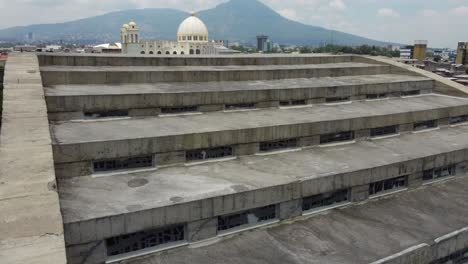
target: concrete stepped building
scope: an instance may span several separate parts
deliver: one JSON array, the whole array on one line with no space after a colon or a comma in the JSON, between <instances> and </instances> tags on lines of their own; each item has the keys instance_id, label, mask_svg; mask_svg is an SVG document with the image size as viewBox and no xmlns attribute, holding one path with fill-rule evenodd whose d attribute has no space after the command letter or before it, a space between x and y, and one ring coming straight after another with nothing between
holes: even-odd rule
<instances>
[{"instance_id":1,"label":"concrete stepped building","mask_svg":"<svg viewBox=\"0 0 468 264\"><path fill-rule=\"evenodd\" d=\"M466 263L468 254L468 88L431 73L385 59L346 55L274 55L133 57L114 55L39 54L36 69L40 69L40 82L33 87L44 91L51 139L49 144L53 158L53 170L63 222L63 237L67 263L386 263ZM18 64L31 54L16 54Z\"/></svg>"}]
</instances>

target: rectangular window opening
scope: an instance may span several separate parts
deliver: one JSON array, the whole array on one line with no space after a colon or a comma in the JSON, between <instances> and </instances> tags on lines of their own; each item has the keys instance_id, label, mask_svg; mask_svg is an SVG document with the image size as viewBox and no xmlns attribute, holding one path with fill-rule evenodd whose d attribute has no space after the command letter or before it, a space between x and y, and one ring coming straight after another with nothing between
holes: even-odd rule
<instances>
[{"instance_id":1,"label":"rectangular window opening","mask_svg":"<svg viewBox=\"0 0 468 264\"><path fill-rule=\"evenodd\" d=\"M442 258L429 263L431 264L461 264L468 263L468 248L464 248L466 249L463 249L443 258Z\"/></svg>"},{"instance_id":2,"label":"rectangular window opening","mask_svg":"<svg viewBox=\"0 0 468 264\"><path fill-rule=\"evenodd\" d=\"M299 139L295 138L293 139L281 140L277 141L261 142L260 145L260 152L268 152L286 149L296 148L298 145L298 140Z\"/></svg>"},{"instance_id":3,"label":"rectangular window opening","mask_svg":"<svg viewBox=\"0 0 468 264\"><path fill-rule=\"evenodd\" d=\"M411 91L403 91L401 92L401 96L405 97L408 96L416 96L421 94L421 91L419 90L415 90Z\"/></svg>"},{"instance_id":4,"label":"rectangular window opening","mask_svg":"<svg viewBox=\"0 0 468 264\"><path fill-rule=\"evenodd\" d=\"M225 110L228 111L243 110L254 109L256 108L255 103L241 103L239 104L226 104L225 106Z\"/></svg>"},{"instance_id":5,"label":"rectangular window opening","mask_svg":"<svg viewBox=\"0 0 468 264\"><path fill-rule=\"evenodd\" d=\"M276 206L274 205L264 207L250 210L239 213L229 215L225 216L218 216L218 231L224 231L239 227L246 226L253 226L269 221L273 220L277 218L276 211Z\"/></svg>"},{"instance_id":6,"label":"rectangular window opening","mask_svg":"<svg viewBox=\"0 0 468 264\"><path fill-rule=\"evenodd\" d=\"M146 249L151 248L157 248L162 246L166 244L178 242L185 241L185 228L183 224L175 226L158 229L139 232L136 233L118 236L106 239L107 253L108 256L116 256Z\"/></svg>"},{"instance_id":7,"label":"rectangular window opening","mask_svg":"<svg viewBox=\"0 0 468 264\"><path fill-rule=\"evenodd\" d=\"M326 144L343 142L350 141L354 140L355 134L354 136L354 131L346 131L348 132L343 132L327 134L323 135L320 136L320 144Z\"/></svg>"},{"instance_id":8,"label":"rectangular window opening","mask_svg":"<svg viewBox=\"0 0 468 264\"><path fill-rule=\"evenodd\" d=\"M371 129L371 137L379 137L391 135L395 135L399 133L399 127L398 125L394 125L392 126L388 126L384 127L376 128Z\"/></svg>"},{"instance_id":9,"label":"rectangular window opening","mask_svg":"<svg viewBox=\"0 0 468 264\"><path fill-rule=\"evenodd\" d=\"M161 108L161 113L164 114L174 114L191 113L199 111L197 106L184 106L182 107L165 107Z\"/></svg>"},{"instance_id":10,"label":"rectangular window opening","mask_svg":"<svg viewBox=\"0 0 468 264\"><path fill-rule=\"evenodd\" d=\"M280 101L280 106L286 106L284 107L290 106L294 106L307 105L307 104L306 100L291 100L287 101Z\"/></svg>"},{"instance_id":11,"label":"rectangular window opening","mask_svg":"<svg viewBox=\"0 0 468 264\"><path fill-rule=\"evenodd\" d=\"M381 94L367 94L366 97L368 100L372 100L383 99L388 98L388 94L384 93L379 93Z\"/></svg>"},{"instance_id":12,"label":"rectangular window opening","mask_svg":"<svg viewBox=\"0 0 468 264\"><path fill-rule=\"evenodd\" d=\"M186 151L186 161L190 162L191 161L200 161L214 159L220 159L228 157L232 157L234 156L233 149L232 147L218 147L216 148L204 149L192 150Z\"/></svg>"},{"instance_id":13,"label":"rectangular window opening","mask_svg":"<svg viewBox=\"0 0 468 264\"><path fill-rule=\"evenodd\" d=\"M110 111L103 111L89 112L85 112L84 114L86 118L103 118L122 117L128 117L129 115L129 111L127 110L114 110Z\"/></svg>"},{"instance_id":14,"label":"rectangular window opening","mask_svg":"<svg viewBox=\"0 0 468 264\"><path fill-rule=\"evenodd\" d=\"M105 172L122 170L126 170L142 168L148 168L153 167L153 155L138 157L124 158L108 160L98 161L93 162L94 172Z\"/></svg>"},{"instance_id":15,"label":"rectangular window opening","mask_svg":"<svg viewBox=\"0 0 468 264\"><path fill-rule=\"evenodd\" d=\"M424 171L423 174L423 181L430 181L457 175L456 174L456 165L448 165L450 166L446 166L433 169Z\"/></svg>"},{"instance_id":16,"label":"rectangular window opening","mask_svg":"<svg viewBox=\"0 0 468 264\"><path fill-rule=\"evenodd\" d=\"M369 191L369 195L373 196L391 191L406 188L407 184L407 177L405 176L401 176L403 177L399 177L391 179L375 182L370 184Z\"/></svg>"},{"instance_id":17,"label":"rectangular window opening","mask_svg":"<svg viewBox=\"0 0 468 264\"><path fill-rule=\"evenodd\" d=\"M414 131L420 131L430 129L439 127L438 126L438 120L430 120L428 121L418 122L414 123Z\"/></svg>"},{"instance_id":18,"label":"rectangular window opening","mask_svg":"<svg viewBox=\"0 0 468 264\"><path fill-rule=\"evenodd\" d=\"M333 97L327 98L325 99L326 103L338 103L347 102L351 101L351 99L348 95L348 97Z\"/></svg>"},{"instance_id":19,"label":"rectangular window opening","mask_svg":"<svg viewBox=\"0 0 468 264\"><path fill-rule=\"evenodd\" d=\"M343 189L345 190L334 191L336 192L330 192L309 197L303 199L303 201L302 208L304 212L331 206L347 202L349 199L348 189Z\"/></svg>"},{"instance_id":20,"label":"rectangular window opening","mask_svg":"<svg viewBox=\"0 0 468 264\"><path fill-rule=\"evenodd\" d=\"M468 123L468 115L462 115L464 116L451 117L449 121L450 126L451 125L455 125L464 123Z\"/></svg>"}]
</instances>

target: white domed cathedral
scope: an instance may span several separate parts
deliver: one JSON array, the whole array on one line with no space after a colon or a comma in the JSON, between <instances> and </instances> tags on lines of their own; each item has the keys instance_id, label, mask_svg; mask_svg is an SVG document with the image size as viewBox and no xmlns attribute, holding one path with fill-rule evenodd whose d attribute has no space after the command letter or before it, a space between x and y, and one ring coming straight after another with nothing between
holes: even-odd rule
<instances>
[{"instance_id":1,"label":"white domed cathedral","mask_svg":"<svg viewBox=\"0 0 468 264\"><path fill-rule=\"evenodd\" d=\"M204 22L197 17L193 12L190 17L186 18L179 26L177 34L177 41L166 41L160 40L152 41L140 39L140 30L137 24L133 21L127 24L124 24L121 30L122 53L133 55L201 55L220 54L233 53L234 51L227 49L222 41L209 41L209 35L208 30Z\"/></svg>"}]
</instances>

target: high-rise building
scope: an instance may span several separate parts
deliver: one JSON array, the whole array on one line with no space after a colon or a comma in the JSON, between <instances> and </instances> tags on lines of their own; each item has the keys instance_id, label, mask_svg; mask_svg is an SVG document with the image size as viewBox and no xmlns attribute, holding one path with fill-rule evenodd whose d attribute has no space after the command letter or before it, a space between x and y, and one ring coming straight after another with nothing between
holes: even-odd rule
<instances>
[{"instance_id":1,"label":"high-rise building","mask_svg":"<svg viewBox=\"0 0 468 264\"><path fill-rule=\"evenodd\" d=\"M459 42L458 44L457 53L456 64L468 65L468 42Z\"/></svg>"},{"instance_id":2,"label":"high-rise building","mask_svg":"<svg viewBox=\"0 0 468 264\"><path fill-rule=\"evenodd\" d=\"M425 40L416 40L415 43L414 47L413 58L420 61L424 61L426 60L427 46L428 42Z\"/></svg>"},{"instance_id":3,"label":"high-rise building","mask_svg":"<svg viewBox=\"0 0 468 264\"><path fill-rule=\"evenodd\" d=\"M269 40L269 36L265 35L261 35L257 36L257 50L260 52L266 52L267 50L267 41Z\"/></svg>"}]
</instances>

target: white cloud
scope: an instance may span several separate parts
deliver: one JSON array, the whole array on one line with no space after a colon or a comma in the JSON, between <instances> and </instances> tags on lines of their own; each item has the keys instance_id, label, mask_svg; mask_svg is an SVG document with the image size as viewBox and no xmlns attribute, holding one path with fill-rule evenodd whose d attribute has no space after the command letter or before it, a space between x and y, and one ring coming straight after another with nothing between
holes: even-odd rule
<instances>
[{"instance_id":1,"label":"white cloud","mask_svg":"<svg viewBox=\"0 0 468 264\"><path fill-rule=\"evenodd\" d=\"M388 8L382 8L377 11L377 16L382 17L387 17L396 18L400 17L400 14L396 11L392 9Z\"/></svg>"},{"instance_id":2,"label":"white cloud","mask_svg":"<svg viewBox=\"0 0 468 264\"><path fill-rule=\"evenodd\" d=\"M346 6L344 2L342 1L344 0L334 0L329 3L329 5L330 7L338 10L345 10L346 8Z\"/></svg>"},{"instance_id":3,"label":"white cloud","mask_svg":"<svg viewBox=\"0 0 468 264\"><path fill-rule=\"evenodd\" d=\"M293 9L281 9L283 10L279 10L278 13L287 18L295 21L299 20L299 18L296 11Z\"/></svg>"},{"instance_id":4,"label":"white cloud","mask_svg":"<svg viewBox=\"0 0 468 264\"><path fill-rule=\"evenodd\" d=\"M468 16L468 6L460 6L455 8L454 8L450 10L451 13L458 16Z\"/></svg>"}]
</instances>

